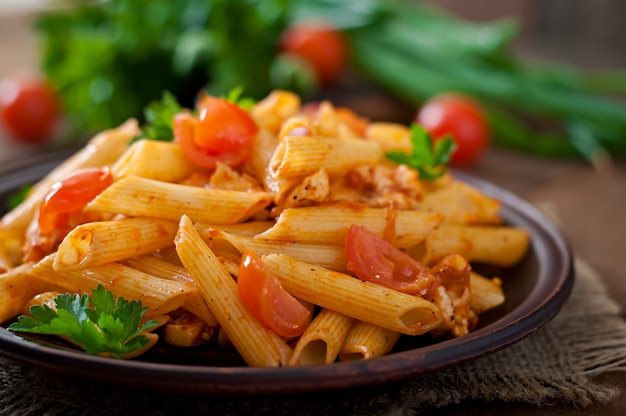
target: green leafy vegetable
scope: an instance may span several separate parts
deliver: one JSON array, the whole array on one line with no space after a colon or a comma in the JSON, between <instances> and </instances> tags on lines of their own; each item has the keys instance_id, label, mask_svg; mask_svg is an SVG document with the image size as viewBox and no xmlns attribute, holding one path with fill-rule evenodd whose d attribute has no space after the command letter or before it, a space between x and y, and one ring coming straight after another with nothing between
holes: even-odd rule
<instances>
[{"instance_id":1,"label":"green leafy vegetable","mask_svg":"<svg viewBox=\"0 0 626 416\"><path fill-rule=\"evenodd\" d=\"M234 88L225 95L224 94L223 98L235 104L244 109L249 110L254 106L256 102L253 98L249 97L244 97L242 96L244 88L240 86Z\"/></svg>"},{"instance_id":2,"label":"green leafy vegetable","mask_svg":"<svg viewBox=\"0 0 626 416\"><path fill-rule=\"evenodd\" d=\"M22 187L10 195L7 199L6 205L8 210L11 210L19 205L25 200L32 188L32 185L29 184Z\"/></svg>"},{"instance_id":3,"label":"green leafy vegetable","mask_svg":"<svg viewBox=\"0 0 626 416\"><path fill-rule=\"evenodd\" d=\"M215 96L227 93L233 86L240 85L255 99L263 98L273 87L269 72L276 60L275 52L280 34L287 24L288 0L111 0L94 4L76 0L76 7L63 8L38 16L35 25L42 47L41 63L43 71L61 93L66 113L81 133L98 131L118 125L130 117L138 117L147 104L159 98L163 90L169 90L184 107L192 107L199 91L206 89Z\"/></svg>"},{"instance_id":4,"label":"green leafy vegetable","mask_svg":"<svg viewBox=\"0 0 626 416\"><path fill-rule=\"evenodd\" d=\"M184 110L175 97L172 93L165 90L160 101L154 101L149 104L144 111L146 122L142 127L141 134L134 140L145 139L159 141L173 141L172 120L174 115Z\"/></svg>"},{"instance_id":5,"label":"green leafy vegetable","mask_svg":"<svg viewBox=\"0 0 626 416\"><path fill-rule=\"evenodd\" d=\"M445 173L447 164L454 149L454 140L449 136L436 141L434 145L432 137L423 127L414 123L410 126L411 132L412 151L409 155L400 151L390 152L386 154L387 158L397 163L404 164L418 171L420 179L432 180L437 178Z\"/></svg>"},{"instance_id":6,"label":"green leafy vegetable","mask_svg":"<svg viewBox=\"0 0 626 416\"><path fill-rule=\"evenodd\" d=\"M129 302L120 297L115 300L112 293L100 285L92 291L92 295L64 294L58 295L55 299L56 311L46 305L31 307L30 312L33 316L23 315L18 318L18 322L11 324L8 329L14 331L63 336L67 337L80 346L89 354L109 353L118 358L143 347L149 343L148 339L140 333L157 325L156 321L150 321L139 327L140 322L147 308L143 307L141 302L133 301Z\"/></svg>"}]
</instances>

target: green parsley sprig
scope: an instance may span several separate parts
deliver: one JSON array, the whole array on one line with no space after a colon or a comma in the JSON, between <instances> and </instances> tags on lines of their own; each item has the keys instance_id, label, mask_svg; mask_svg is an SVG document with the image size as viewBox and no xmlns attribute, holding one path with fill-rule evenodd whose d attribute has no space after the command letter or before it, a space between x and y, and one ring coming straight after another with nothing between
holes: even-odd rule
<instances>
[{"instance_id":1,"label":"green parsley sprig","mask_svg":"<svg viewBox=\"0 0 626 416\"><path fill-rule=\"evenodd\" d=\"M454 140L449 136L436 141L433 146L433 140L431 135L420 125L414 123L410 126L412 147L411 153L407 154L401 151L387 152L386 157L394 162L406 165L418 171L420 179L433 180L443 175L445 172L452 153L455 147Z\"/></svg>"},{"instance_id":2,"label":"green parsley sprig","mask_svg":"<svg viewBox=\"0 0 626 416\"><path fill-rule=\"evenodd\" d=\"M140 322L147 308L138 301L129 302L120 296L116 300L111 292L100 285L92 291L92 295L60 294L54 299L56 311L47 305L30 307L31 316L25 315L20 316L17 322L11 324L8 329L13 331L62 336L68 338L91 354L109 353L118 358L144 347L151 341L141 333L156 326L158 322L150 321L139 327Z\"/></svg>"}]
</instances>

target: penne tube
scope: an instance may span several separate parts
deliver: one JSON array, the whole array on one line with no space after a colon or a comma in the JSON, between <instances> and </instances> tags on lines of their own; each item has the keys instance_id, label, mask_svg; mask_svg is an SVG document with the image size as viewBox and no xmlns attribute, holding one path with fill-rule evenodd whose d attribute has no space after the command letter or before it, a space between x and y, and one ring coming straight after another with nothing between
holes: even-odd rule
<instances>
[{"instance_id":1,"label":"penne tube","mask_svg":"<svg viewBox=\"0 0 626 416\"><path fill-rule=\"evenodd\" d=\"M218 228L223 231L242 236L254 236L268 230L274 223L274 221L249 221L247 222L229 225L219 225L213 224L195 223L195 226L199 233L204 237L210 234L212 230Z\"/></svg>"},{"instance_id":2,"label":"penne tube","mask_svg":"<svg viewBox=\"0 0 626 416\"><path fill-rule=\"evenodd\" d=\"M40 279L60 286L74 293L91 293L100 284L115 295L130 301L135 300L139 301L148 308L146 316L166 314L181 307L198 289L191 283L157 278L117 263L110 264L77 271L66 271L60 272L53 269L54 253L43 259L33 266L31 274Z\"/></svg>"},{"instance_id":3,"label":"penne tube","mask_svg":"<svg viewBox=\"0 0 626 416\"><path fill-rule=\"evenodd\" d=\"M26 303L30 301L35 295L46 291L55 286L46 281L42 280L31 274L33 263L25 263L10 270L4 273L0 274L0 323L4 322L20 313Z\"/></svg>"},{"instance_id":4,"label":"penne tube","mask_svg":"<svg viewBox=\"0 0 626 416\"><path fill-rule=\"evenodd\" d=\"M296 94L292 92L283 90L274 90L266 97L256 103L251 110L250 114L261 127L275 135L277 135L285 121L294 116L300 111L301 105L301 98Z\"/></svg>"},{"instance_id":5,"label":"penne tube","mask_svg":"<svg viewBox=\"0 0 626 416\"><path fill-rule=\"evenodd\" d=\"M395 246L401 248L411 247L423 241L443 220L443 216L437 213L430 213L408 210L397 210L382 208L370 208L366 206L357 204L338 203L329 205L285 209L276 220L275 226L255 237L261 239L313 243L318 244L343 245L348 231L351 225L358 225L388 240Z\"/></svg>"},{"instance_id":6,"label":"penne tube","mask_svg":"<svg viewBox=\"0 0 626 416\"><path fill-rule=\"evenodd\" d=\"M411 132L408 126L399 123L381 122L370 122L365 130L365 139L371 141L378 143L384 153L395 151L401 151L409 154L413 148L413 145L411 141Z\"/></svg>"},{"instance_id":7,"label":"penne tube","mask_svg":"<svg viewBox=\"0 0 626 416\"><path fill-rule=\"evenodd\" d=\"M53 184L64 179L79 169L93 167L101 167L114 163L127 148L130 140L140 132L137 121L132 118L119 127L101 132L95 136L80 150L63 162L42 179L36 183L25 200L19 205L4 215L0 221L0 229L10 230L22 233L26 230L41 203Z\"/></svg>"},{"instance_id":8,"label":"penne tube","mask_svg":"<svg viewBox=\"0 0 626 416\"><path fill-rule=\"evenodd\" d=\"M68 233L59 246L53 264L53 268L58 271L77 270L112 263L135 256L145 254L174 245L173 241L179 225L174 221L149 218L127 218L119 220L96 222L81 224Z\"/></svg>"},{"instance_id":9,"label":"penne tube","mask_svg":"<svg viewBox=\"0 0 626 416\"><path fill-rule=\"evenodd\" d=\"M117 213L133 216L160 218L178 221L182 215L187 215L194 221L217 224L233 224L244 221L261 211L271 203L272 199L270 194L263 192L244 192L206 188L162 182L135 176L126 176L110 186L87 205L86 210Z\"/></svg>"},{"instance_id":10,"label":"penne tube","mask_svg":"<svg viewBox=\"0 0 626 416\"><path fill-rule=\"evenodd\" d=\"M442 319L440 309L432 303L420 297L401 293L370 282L362 281L349 275L321 268L289 257L282 254L270 254L263 257L266 266L281 282L284 288L294 296L354 318L409 335L420 335L437 327Z\"/></svg>"},{"instance_id":11,"label":"penne tube","mask_svg":"<svg viewBox=\"0 0 626 416\"><path fill-rule=\"evenodd\" d=\"M155 257L150 254L126 259L122 264L155 277L165 279L187 282L195 284L188 271L182 267L177 266L164 260ZM198 293L189 297L187 301L182 305L183 308L194 314L212 327L218 326L218 322L206 304L199 290Z\"/></svg>"},{"instance_id":12,"label":"penne tube","mask_svg":"<svg viewBox=\"0 0 626 416\"><path fill-rule=\"evenodd\" d=\"M358 321L351 329L347 337L339 354L340 361L350 361L366 359L370 359L382 356L390 352L401 335L401 333L364 322Z\"/></svg>"},{"instance_id":13,"label":"penne tube","mask_svg":"<svg viewBox=\"0 0 626 416\"><path fill-rule=\"evenodd\" d=\"M208 242L211 247L215 246L222 248L226 251L229 247L223 247L224 243L235 248L240 255L244 250L250 249L260 256L279 252L299 260L337 271L346 271L347 258L346 257L344 245L328 245L297 243L289 241L281 242L259 238L248 237L225 232L220 229L214 229L202 236Z\"/></svg>"},{"instance_id":14,"label":"penne tube","mask_svg":"<svg viewBox=\"0 0 626 416\"><path fill-rule=\"evenodd\" d=\"M265 190L272 193L274 197L274 201L277 203L281 202L288 191L299 183L300 178L274 178L271 174L269 167L269 163L274 153L278 143L278 138L262 128L254 140L248 165L249 169L262 184Z\"/></svg>"},{"instance_id":15,"label":"penne tube","mask_svg":"<svg viewBox=\"0 0 626 416\"><path fill-rule=\"evenodd\" d=\"M381 160L383 155L380 146L376 143L354 138L339 139L334 137L287 136L278 144L269 164L270 173L273 178L286 178L307 176L321 169L325 169L330 174L340 172L344 172L350 168L360 165L377 163Z\"/></svg>"},{"instance_id":16,"label":"penne tube","mask_svg":"<svg viewBox=\"0 0 626 416\"><path fill-rule=\"evenodd\" d=\"M505 296L502 287L502 281L498 278L487 278L471 270L470 275L470 287L471 293L470 308L478 314L497 307L503 304L505 300Z\"/></svg>"},{"instance_id":17,"label":"penne tube","mask_svg":"<svg viewBox=\"0 0 626 416\"><path fill-rule=\"evenodd\" d=\"M131 175L167 182L178 182L186 178L193 172L195 168L192 162L184 156L182 150L178 144L171 142L148 140L143 139L133 143L112 167L112 173L116 179L126 176Z\"/></svg>"},{"instance_id":18,"label":"penne tube","mask_svg":"<svg viewBox=\"0 0 626 416\"><path fill-rule=\"evenodd\" d=\"M425 253L422 263L427 264L432 264L449 254L458 254L464 257L469 261L504 267L510 267L518 263L524 257L530 245L530 237L527 231L519 227L503 226L476 226L449 224L442 224L439 228L433 231L425 240Z\"/></svg>"},{"instance_id":19,"label":"penne tube","mask_svg":"<svg viewBox=\"0 0 626 416\"><path fill-rule=\"evenodd\" d=\"M501 202L483 193L466 183L456 180L452 180L447 185L436 188L434 191L426 193L418 204L417 209L428 212L438 212L445 215L445 222L449 223L470 224L502 224L502 219L500 215Z\"/></svg>"},{"instance_id":20,"label":"penne tube","mask_svg":"<svg viewBox=\"0 0 626 416\"><path fill-rule=\"evenodd\" d=\"M189 217L183 216L180 223L180 229L176 239L176 248L182 262L198 286L208 306L220 324L224 332L248 365L258 367L278 366L287 364L292 354L291 348L275 333L261 324L243 303L238 292L237 284L212 251L201 238Z\"/></svg>"},{"instance_id":21,"label":"penne tube","mask_svg":"<svg viewBox=\"0 0 626 416\"><path fill-rule=\"evenodd\" d=\"M344 341L355 321L354 319L337 312L327 309L322 309L307 328L298 340L294 349L294 354L288 365L310 365L329 364L335 361L340 351Z\"/></svg>"}]
</instances>

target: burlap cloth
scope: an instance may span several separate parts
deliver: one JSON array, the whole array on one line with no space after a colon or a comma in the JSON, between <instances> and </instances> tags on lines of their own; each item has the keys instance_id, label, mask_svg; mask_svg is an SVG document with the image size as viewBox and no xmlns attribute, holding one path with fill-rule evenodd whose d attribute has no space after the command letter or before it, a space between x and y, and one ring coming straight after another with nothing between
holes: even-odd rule
<instances>
[{"instance_id":1,"label":"burlap cloth","mask_svg":"<svg viewBox=\"0 0 626 416\"><path fill-rule=\"evenodd\" d=\"M562 402L581 407L597 403L607 403L620 393L616 387L596 384L591 377L609 371L626 370L626 324L619 314L619 306L611 300L597 275L579 259L576 263L577 277L571 298L560 314L543 328L513 346L469 363L438 373L383 386L338 391L328 394L312 393L307 395L272 397L193 397L141 392L98 384L57 380L53 376L0 359L0 415L192 415L261 415L409 415L422 413L427 409L455 404L474 399L528 403Z\"/></svg>"}]
</instances>

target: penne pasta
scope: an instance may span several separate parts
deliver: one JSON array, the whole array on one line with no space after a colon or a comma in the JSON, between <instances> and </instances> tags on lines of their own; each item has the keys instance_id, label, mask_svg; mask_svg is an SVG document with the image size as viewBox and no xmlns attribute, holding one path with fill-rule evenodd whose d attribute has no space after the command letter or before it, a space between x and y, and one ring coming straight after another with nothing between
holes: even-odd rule
<instances>
[{"instance_id":1,"label":"penne pasta","mask_svg":"<svg viewBox=\"0 0 626 416\"><path fill-rule=\"evenodd\" d=\"M35 276L31 272L33 265L30 263L25 263L10 270L4 273L0 274L0 322L4 322L20 313L24 305L33 297L39 293L47 291L54 285Z\"/></svg>"},{"instance_id":2,"label":"penne pasta","mask_svg":"<svg viewBox=\"0 0 626 416\"><path fill-rule=\"evenodd\" d=\"M376 164L383 156L379 144L359 139L343 139L322 137L300 136L287 136L278 144L269 164L270 173L273 178L281 178L302 177L312 174L321 169L325 169L330 174L346 170L357 165Z\"/></svg>"},{"instance_id":3,"label":"penne pasta","mask_svg":"<svg viewBox=\"0 0 626 416\"><path fill-rule=\"evenodd\" d=\"M352 361L357 360L370 359L382 356L390 352L401 336L399 332L384 328L364 322L358 321L351 329L346 338L339 354L340 361Z\"/></svg>"},{"instance_id":4,"label":"penne pasta","mask_svg":"<svg viewBox=\"0 0 626 416\"><path fill-rule=\"evenodd\" d=\"M337 312L327 309L323 309L317 315L298 340L294 349L294 354L289 364L292 365L310 365L329 364L335 361L347 336L355 321L354 319Z\"/></svg>"},{"instance_id":5,"label":"penne pasta","mask_svg":"<svg viewBox=\"0 0 626 416\"><path fill-rule=\"evenodd\" d=\"M257 367L278 366L287 364L292 354L290 347L276 334L258 322L240 299L236 283L198 233L189 217L183 216L180 223L180 229L176 239L176 248L182 262L196 283L209 307L229 339L236 348L248 365Z\"/></svg>"},{"instance_id":6,"label":"penne pasta","mask_svg":"<svg viewBox=\"0 0 626 416\"><path fill-rule=\"evenodd\" d=\"M19 205L4 215L0 221L0 229L23 233L28 226L44 198L53 184L66 178L77 170L82 168L106 166L115 162L120 155L126 150L131 139L140 133L137 121L132 118L117 128L104 131L95 136L79 151L58 166L42 179L36 183L25 200Z\"/></svg>"},{"instance_id":7,"label":"penne pasta","mask_svg":"<svg viewBox=\"0 0 626 416\"><path fill-rule=\"evenodd\" d=\"M423 264L432 264L449 254L460 254L471 262L483 263L503 267L510 267L518 263L526 253L530 245L530 238L527 231L519 227L501 226L476 226L449 224L442 224L439 228L433 231L425 240L425 254L422 260Z\"/></svg>"},{"instance_id":8,"label":"penne pasta","mask_svg":"<svg viewBox=\"0 0 626 416\"><path fill-rule=\"evenodd\" d=\"M470 285L472 297L471 296L470 307L478 314L484 313L486 311L497 307L503 304L505 300L505 296L503 291L501 278L487 278L473 271L470 274Z\"/></svg>"},{"instance_id":9,"label":"penne pasta","mask_svg":"<svg viewBox=\"0 0 626 416\"><path fill-rule=\"evenodd\" d=\"M284 288L294 296L357 319L410 335L420 335L437 327L441 321L441 312L437 306L422 298L402 293L368 282L362 281L345 274L325 269L293 259L282 254L270 254L262 257L266 266L281 282Z\"/></svg>"},{"instance_id":10,"label":"penne pasta","mask_svg":"<svg viewBox=\"0 0 626 416\"><path fill-rule=\"evenodd\" d=\"M112 167L112 172L115 178L120 178L126 176L132 175L167 182L178 182L188 177L194 170L194 165L184 156L180 147L176 143L159 141L146 140L144 139L133 143Z\"/></svg>"},{"instance_id":11,"label":"penne pasta","mask_svg":"<svg viewBox=\"0 0 626 416\"><path fill-rule=\"evenodd\" d=\"M245 249L250 249L259 255L271 254L279 252L299 260L337 271L345 271L347 262L345 251L345 247L340 245L325 245L317 244L295 243L290 241L278 242L261 238L248 237L225 232L220 229L214 229L206 233L202 236L212 246L216 245L225 251L229 249L224 244L234 247L240 255Z\"/></svg>"},{"instance_id":12,"label":"penne pasta","mask_svg":"<svg viewBox=\"0 0 626 416\"><path fill-rule=\"evenodd\" d=\"M53 264L53 268L58 271L80 270L85 268L109 264L135 256L150 253L156 250L172 246L179 225L174 221L149 218L126 218L126 219L88 223L77 226L66 236L59 246Z\"/></svg>"},{"instance_id":13,"label":"penne pasta","mask_svg":"<svg viewBox=\"0 0 626 416\"><path fill-rule=\"evenodd\" d=\"M194 221L217 224L233 224L246 220L261 211L269 205L272 199L268 193L262 192L244 192L205 188L168 183L134 176L126 176L113 184L104 191L87 205L86 211L94 211L120 213L124 215L167 219L177 221L183 215L187 215Z\"/></svg>"},{"instance_id":14,"label":"penne pasta","mask_svg":"<svg viewBox=\"0 0 626 416\"><path fill-rule=\"evenodd\" d=\"M408 210L397 210L382 208L371 208L358 204L339 203L327 205L285 209L276 220L275 226L255 237L261 239L335 245L343 245L349 228L353 223L387 239L396 247L405 248L413 246L424 240L443 220L443 216L437 213L430 213Z\"/></svg>"},{"instance_id":15,"label":"penne pasta","mask_svg":"<svg viewBox=\"0 0 626 416\"><path fill-rule=\"evenodd\" d=\"M491 224L498 225L502 224L502 219L500 215L500 209L501 205L500 201L481 192L469 185L460 181L452 180L444 186L440 186L431 192L427 192L417 207L418 210L429 212L437 212L445 215L445 222L449 223L470 224Z\"/></svg>"},{"instance_id":16,"label":"penne pasta","mask_svg":"<svg viewBox=\"0 0 626 416\"><path fill-rule=\"evenodd\" d=\"M151 255L145 255L127 259L121 263L124 265L158 278L187 282L195 284L188 271L182 267L180 267ZM214 327L218 326L218 322L206 304L199 290L198 293L189 297L182 307L197 316L210 326Z\"/></svg>"},{"instance_id":17,"label":"penne pasta","mask_svg":"<svg viewBox=\"0 0 626 416\"><path fill-rule=\"evenodd\" d=\"M60 272L53 269L54 255L49 255L33 266L30 273L40 279L55 284L75 293L89 293L100 284L105 288L110 291L117 297L122 297L129 301L134 300L140 301L144 306L148 307L147 316L166 314L179 308L198 290L192 283L157 278L117 263L110 264L77 271L66 271Z\"/></svg>"}]
</instances>

